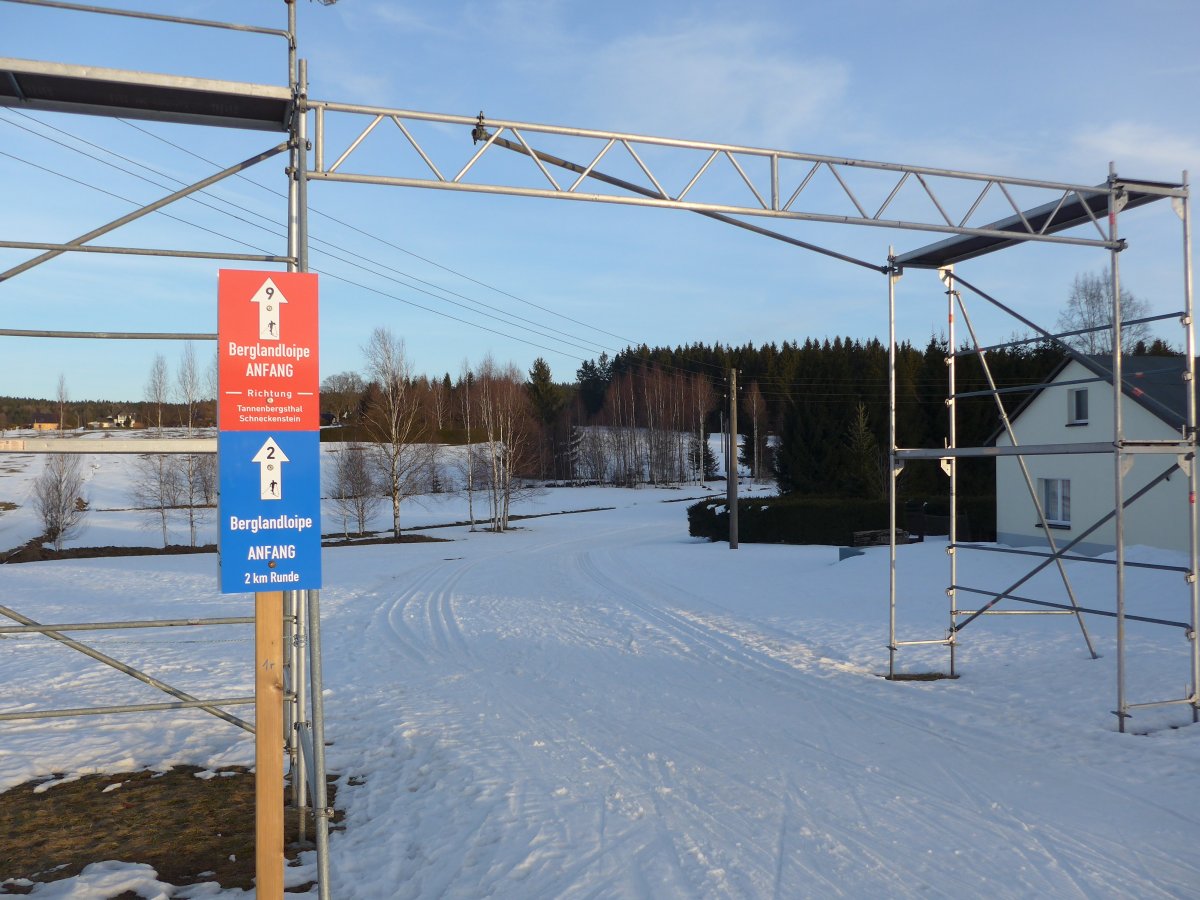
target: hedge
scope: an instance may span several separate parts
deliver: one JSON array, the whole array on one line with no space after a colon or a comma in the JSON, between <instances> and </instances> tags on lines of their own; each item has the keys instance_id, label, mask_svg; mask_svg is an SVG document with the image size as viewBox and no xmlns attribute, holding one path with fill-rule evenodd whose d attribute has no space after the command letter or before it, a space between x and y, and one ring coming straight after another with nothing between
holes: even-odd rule
<instances>
[{"instance_id":1,"label":"hedge","mask_svg":"<svg viewBox=\"0 0 1200 900\"><path fill-rule=\"evenodd\" d=\"M750 543L771 543L849 545L854 531L886 529L888 525L888 505L887 500L823 498L786 496L777 498L739 500L739 541ZM705 537L712 541L728 539L728 513L724 499L712 498L688 507L689 532L692 536Z\"/></svg>"},{"instance_id":2,"label":"hedge","mask_svg":"<svg viewBox=\"0 0 1200 900\"><path fill-rule=\"evenodd\" d=\"M739 500L739 541L749 543L775 543L850 546L854 532L888 529L888 501L884 499L840 498L821 498L786 495L777 498ZM995 497L959 498L960 540L994 540ZM711 498L692 505L687 510L690 535L715 541L728 539L728 515L724 498ZM926 534L938 534L936 514L942 508L938 501L930 500L926 508ZM901 505L897 516L898 528L907 528L914 536L919 533L914 515L905 516L907 508Z\"/></svg>"}]
</instances>

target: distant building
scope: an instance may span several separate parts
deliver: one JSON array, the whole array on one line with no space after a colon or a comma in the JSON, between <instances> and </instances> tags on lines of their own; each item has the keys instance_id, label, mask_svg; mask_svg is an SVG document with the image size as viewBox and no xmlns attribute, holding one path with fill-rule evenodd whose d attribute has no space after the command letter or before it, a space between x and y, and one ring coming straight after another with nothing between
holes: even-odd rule
<instances>
[{"instance_id":1,"label":"distant building","mask_svg":"<svg viewBox=\"0 0 1200 900\"><path fill-rule=\"evenodd\" d=\"M31 428L35 431L56 431L59 427L59 420L57 416L47 413L34 413Z\"/></svg>"},{"instance_id":2,"label":"distant building","mask_svg":"<svg viewBox=\"0 0 1200 900\"><path fill-rule=\"evenodd\" d=\"M1111 443L1113 436L1114 400L1109 358L1066 360L1010 418L1019 445ZM1106 453L1028 456L1024 458L1056 543L1061 549L1115 508L1113 456ZM1122 418L1125 440L1180 440L1186 428L1186 360L1181 357L1144 356L1123 359L1123 372L1126 383L1122 400ZM1190 507L1187 476L1178 470L1125 509L1124 524L1126 546L1141 545L1188 552ZM1016 458L1000 457L996 462L997 541L1014 546L1044 544L1045 537ZM1126 499L1156 478L1176 460L1169 454L1131 454L1124 457L1132 467L1124 477ZM1111 520L1074 547L1073 552L1100 554L1115 549L1115 526ZM1013 445L1003 431L996 439L997 446Z\"/></svg>"}]
</instances>

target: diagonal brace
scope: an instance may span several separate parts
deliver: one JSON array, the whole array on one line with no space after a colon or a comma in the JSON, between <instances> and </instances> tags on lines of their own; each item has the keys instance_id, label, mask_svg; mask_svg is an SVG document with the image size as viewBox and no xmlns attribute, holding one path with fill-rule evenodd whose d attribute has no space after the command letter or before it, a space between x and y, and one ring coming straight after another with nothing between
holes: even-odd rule
<instances>
[{"instance_id":1,"label":"diagonal brace","mask_svg":"<svg viewBox=\"0 0 1200 900\"><path fill-rule=\"evenodd\" d=\"M554 156L545 152L534 150L522 144L494 136L490 141L503 148L527 155L532 154L543 162L569 170L619 188L648 197L660 197L656 192L642 186ZM691 210L697 214L802 248L885 274L889 271L888 267L874 264L742 221L726 214L703 210Z\"/></svg>"},{"instance_id":2,"label":"diagonal brace","mask_svg":"<svg viewBox=\"0 0 1200 900\"><path fill-rule=\"evenodd\" d=\"M960 631L981 615L987 612L1006 596L1028 581L1055 561L1062 558L1065 554L1116 516L1115 509L1107 513L1091 526L1067 544L1053 553L1048 554L1047 558L1003 591L997 594L986 604L963 621L952 628L952 632ZM1179 463L1175 462L1123 502L1122 509L1127 508L1162 482L1168 479L1171 474L1180 469Z\"/></svg>"},{"instance_id":3,"label":"diagonal brace","mask_svg":"<svg viewBox=\"0 0 1200 900\"><path fill-rule=\"evenodd\" d=\"M197 698L118 660L58 632L48 630L43 632L47 636L93 659L186 702L197 702ZM253 725L210 704L198 707L209 713L249 732L254 733ZM8 607L0 606L0 614L26 626L39 626L39 623Z\"/></svg>"},{"instance_id":4,"label":"diagonal brace","mask_svg":"<svg viewBox=\"0 0 1200 900\"><path fill-rule=\"evenodd\" d=\"M160 209L175 201L186 197L281 153L288 150L288 144L285 142L160 199L66 243L70 245L81 245L102 235L108 233ZM0 274L0 282L6 281L14 276L56 257L67 251L63 250L53 250L24 262Z\"/></svg>"},{"instance_id":5,"label":"diagonal brace","mask_svg":"<svg viewBox=\"0 0 1200 900\"><path fill-rule=\"evenodd\" d=\"M1025 458L1017 455L1016 459L1051 552L1090 654L1093 659L1099 658L1082 616L1075 593L1047 520L1041 499L1038 495ZM1003 400L999 393L986 355L980 347L976 332L960 293L952 289L954 274L950 273L951 289L977 352L977 356L990 388L1000 417L1010 442L1017 447L1019 443Z\"/></svg>"}]
</instances>

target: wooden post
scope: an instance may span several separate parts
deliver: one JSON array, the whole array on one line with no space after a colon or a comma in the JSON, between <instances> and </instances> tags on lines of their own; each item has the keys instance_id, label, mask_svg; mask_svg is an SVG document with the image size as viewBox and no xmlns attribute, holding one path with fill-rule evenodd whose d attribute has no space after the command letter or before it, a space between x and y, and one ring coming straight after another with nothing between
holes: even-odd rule
<instances>
[{"instance_id":1,"label":"wooden post","mask_svg":"<svg viewBox=\"0 0 1200 900\"><path fill-rule=\"evenodd\" d=\"M255 738L256 782L256 894L259 900L283 900L284 843L283 700L284 691L282 646L283 592L255 593L255 701L256 715Z\"/></svg>"}]
</instances>

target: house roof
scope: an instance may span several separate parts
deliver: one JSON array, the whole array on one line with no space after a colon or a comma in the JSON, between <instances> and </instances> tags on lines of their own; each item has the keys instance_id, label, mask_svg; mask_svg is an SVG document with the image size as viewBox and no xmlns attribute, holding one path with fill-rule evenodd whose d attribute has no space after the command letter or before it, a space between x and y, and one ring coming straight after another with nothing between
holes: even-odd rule
<instances>
[{"instance_id":1,"label":"house roof","mask_svg":"<svg viewBox=\"0 0 1200 900\"><path fill-rule=\"evenodd\" d=\"M1174 429L1182 428L1187 423L1187 389L1184 377L1186 370L1186 358L1181 356L1131 356L1122 358L1122 381L1124 394ZM1098 378L1112 385L1111 355L1080 355L1076 357L1066 356L1047 377L1010 415L1010 421L1015 421L1028 406L1047 388L1053 385L1071 362L1077 361ZM993 444L1005 430L1001 427L990 437L988 443Z\"/></svg>"}]
</instances>

